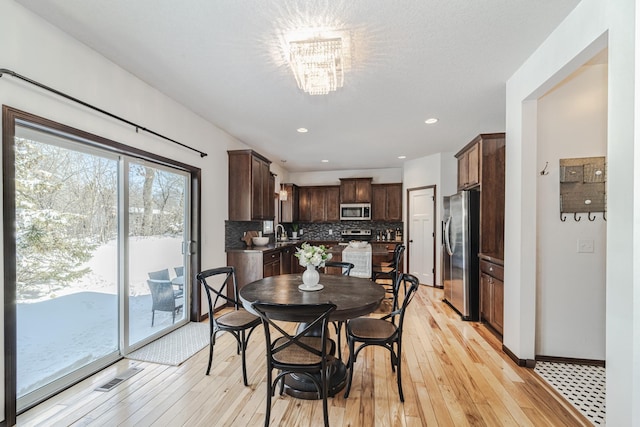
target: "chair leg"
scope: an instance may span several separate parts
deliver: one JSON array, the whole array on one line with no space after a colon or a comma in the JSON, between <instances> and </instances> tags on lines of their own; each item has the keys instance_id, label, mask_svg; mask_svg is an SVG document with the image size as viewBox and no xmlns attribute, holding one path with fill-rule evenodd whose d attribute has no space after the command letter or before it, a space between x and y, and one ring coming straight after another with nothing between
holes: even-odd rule
<instances>
[{"instance_id":1,"label":"chair leg","mask_svg":"<svg viewBox=\"0 0 640 427\"><path fill-rule=\"evenodd\" d=\"M265 427L268 427L270 423L270 419L271 405L273 388L271 383L272 381L272 371L271 367L267 367L267 376L266 380L267 388L266 411L265 416Z\"/></svg>"},{"instance_id":2,"label":"chair leg","mask_svg":"<svg viewBox=\"0 0 640 427\"><path fill-rule=\"evenodd\" d=\"M241 342L241 354L242 364L243 376L244 386L248 386L247 372L246 365L245 351L246 351L246 341L245 335L246 335L244 330L242 330L240 334Z\"/></svg>"},{"instance_id":3,"label":"chair leg","mask_svg":"<svg viewBox=\"0 0 640 427\"><path fill-rule=\"evenodd\" d=\"M210 370L212 365L213 353L215 342L215 331L211 336L210 340L209 351L209 357L208 364L206 372L206 376L210 374Z\"/></svg>"},{"instance_id":4,"label":"chair leg","mask_svg":"<svg viewBox=\"0 0 640 427\"><path fill-rule=\"evenodd\" d=\"M348 377L347 384L345 390L344 398L348 398L352 382L354 367L355 360L354 351L355 344L353 339L348 336L349 356L347 370L348 368Z\"/></svg>"},{"instance_id":5,"label":"chair leg","mask_svg":"<svg viewBox=\"0 0 640 427\"><path fill-rule=\"evenodd\" d=\"M328 406L328 385L329 387L328 378L328 367L325 367L322 372L322 391L323 407L324 423L325 427L329 427Z\"/></svg>"},{"instance_id":6,"label":"chair leg","mask_svg":"<svg viewBox=\"0 0 640 427\"><path fill-rule=\"evenodd\" d=\"M153 327L154 324L155 310L152 310L152 319L151 326Z\"/></svg>"},{"instance_id":7,"label":"chair leg","mask_svg":"<svg viewBox=\"0 0 640 427\"><path fill-rule=\"evenodd\" d=\"M402 402L404 402L404 398L402 386L401 365L401 343L402 342L398 341L397 346L397 378L398 388L400 400Z\"/></svg>"},{"instance_id":8,"label":"chair leg","mask_svg":"<svg viewBox=\"0 0 640 427\"><path fill-rule=\"evenodd\" d=\"M338 352L338 359L342 361L341 348L341 334L342 326L344 322L338 320L335 324L337 338Z\"/></svg>"}]
</instances>

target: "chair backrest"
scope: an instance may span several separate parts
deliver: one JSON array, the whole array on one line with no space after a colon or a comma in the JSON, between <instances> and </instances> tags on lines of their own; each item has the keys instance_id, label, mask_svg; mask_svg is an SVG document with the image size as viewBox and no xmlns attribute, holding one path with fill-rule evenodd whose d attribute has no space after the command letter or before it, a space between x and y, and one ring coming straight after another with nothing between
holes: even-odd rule
<instances>
[{"instance_id":1,"label":"chair backrest","mask_svg":"<svg viewBox=\"0 0 640 427\"><path fill-rule=\"evenodd\" d=\"M353 263L337 261L326 261L325 263L325 267L330 267L341 268L342 270L342 275L349 276L351 271L355 266Z\"/></svg>"},{"instance_id":2,"label":"chair backrest","mask_svg":"<svg viewBox=\"0 0 640 427\"><path fill-rule=\"evenodd\" d=\"M317 361L324 363L327 353L326 343L328 336L329 315L336 309L336 305L329 302L317 304L275 304L256 301L251 305L261 319L265 330L265 338L267 349L267 355L270 361L277 364L277 354L291 346L296 346L316 357ZM320 327L321 349L309 346L304 340L305 335L317 336L317 334L307 334L311 331L316 332ZM295 333L291 334L284 330L276 321L292 322L301 323L301 327L297 328ZM271 337L271 328L277 330L282 336L278 335L274 342Z\"/></svg>"},{"instance_id":3,"label":"chair backrest","mask_svg":"<svg viewBox=\"0 0 640 427\"><path fill-rule=\"evenodd\" d=\"M149 279L156 280L170 280L169 273L168 269L164 269L162 270L148 273Z\"/></svg>"},{"instance_id":4,"label":"chair backrest","mask_svg":"<svg viewBox=\"0 0 640 427\"><path fill-rule=\"evenodd\" d=\"M392 259L393 265L393 270L397 270L401 263L403 253L406 247L402 244L398 244L394 249L393 260Z\"/></svg>"},{"instance_id":5,"label":"chair backrest","mask_svg":"<svg viewBox=\"0 0 640 427\"><path fill-rule=\"evenodd\" d=\"M397 317L398 317L398 327L401 332L406 310L409 304L412 300L419 287L419 280L413 275L404 273L406 274L398 274L395 285L396 289L396 295L399 295L399 285L405 282L410 282L410 287L406 290L402 304L399 308L383 317L382 319L387 319L391 318L394 325Z\"/></svg>"},{"instance_id":6,"label":"chair backrest","mask_svg":"<svg viewBox=\"0 0 640 427\"><path fill-rule=\"evenodd\" d=\"M203 286L206 292L209 308L209 316L210 320L214 320L214 310L218 304L218 301L223 300L225 304L231 303L237 311L241 305L239 302L237 285L236 281L235 270L234 266L224 266L203 271L197 274L197 279ZM224 276L222 284L219 287L208 283L207 280L215 276ZM233 298L229 297L227 291L227 286L233 286Z\"/></svg>"},{"instance_id":7,"label":"chair backrest","mask_svg":"<svg viewBox=\"0 0 640 427\"><path fill-rule=\"evenodd\" d=\"M184 266L180 266L178 267L174 267L174 270L176 274L176 276L184 276Z\"/></svg>"},{"instance_id":8,"label":"chair backrest","mask_svg":"<svg viewBox=\"0 0 640 427\"><path fill-rule=\"evenodd\" d=\"M170 311L176 308L173 286L170 280L158 280L148 279L147 281L152 297L152 309L162 311Z\"/></svg>"}]
</instances>

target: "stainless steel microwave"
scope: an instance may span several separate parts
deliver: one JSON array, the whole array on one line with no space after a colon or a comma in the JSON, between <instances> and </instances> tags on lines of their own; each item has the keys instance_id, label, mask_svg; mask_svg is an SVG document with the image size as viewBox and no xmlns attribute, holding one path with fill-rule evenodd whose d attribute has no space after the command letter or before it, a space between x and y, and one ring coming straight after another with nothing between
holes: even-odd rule
<instances>
[{"instance_id":1,"label":"stainless steel microwave","mask_svg":"<svg viewBox=\"0 0 640 427\"><path fill-rule=\"evenodd\" d=\"M340 220L371 220L371 203L356 203L351 204L340 204Z\"/></svg>"}]
</instances>

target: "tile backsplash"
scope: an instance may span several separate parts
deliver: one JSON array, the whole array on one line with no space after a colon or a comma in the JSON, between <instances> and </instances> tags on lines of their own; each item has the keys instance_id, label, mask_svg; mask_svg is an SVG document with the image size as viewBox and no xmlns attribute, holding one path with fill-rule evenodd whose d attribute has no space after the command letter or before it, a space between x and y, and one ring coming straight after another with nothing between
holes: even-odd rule
<instances>
[{"instance_id":1,"label":"tile backsplash","mask_svg":"<svg viewBox=\"0 0 640 427\"><path fill-rule=\"evenodd\" d=\"M298 233L301 240L315 240L336 241L341 240L341 233L343 230L356 229L371 229L371 240L375 242L378 232L385 232L389 229L393 231L393 237L395 237L395 232L398 228L404 234L403 222L340 221L332 223L297 223L299 227ZM241 240L246 231L261 231L263 227L262 221L225 221L225 248L231 248L236 249L245 247L245 243ZM291 223L282 223L289 237L291 236L292 228ZM268 234L272 242L275 240L275 234Z\"/></svg>"}]
</instances>

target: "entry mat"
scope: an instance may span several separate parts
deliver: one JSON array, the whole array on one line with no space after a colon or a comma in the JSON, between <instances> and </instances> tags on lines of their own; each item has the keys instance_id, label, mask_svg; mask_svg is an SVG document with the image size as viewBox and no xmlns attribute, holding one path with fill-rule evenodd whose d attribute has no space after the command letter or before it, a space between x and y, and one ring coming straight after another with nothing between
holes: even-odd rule
<instances>
[{"instance_id":1,"label":"entry mat","mask_svg":"<svg viewBox=\"0 0 640 427\"><path fill-rule=\"evenodd\" d=\"M543 362L537 361L534 371L555 389L596 426L602 426L606 425L605 416L605 388L606 372L604 367L552 362Z\"/></svg>"},{"instance_id":2,"label":"entry mat","mask_svg":"<svg viewBox=\"0 0 640 427\"><path fill-rule=\"evenodd\" d=\"M177 366L184 362L209 344L209 325L206 323L199 323L191 322L164 336L125 356L130 359L154 363Z\"/></svg>"}]
</instances>

